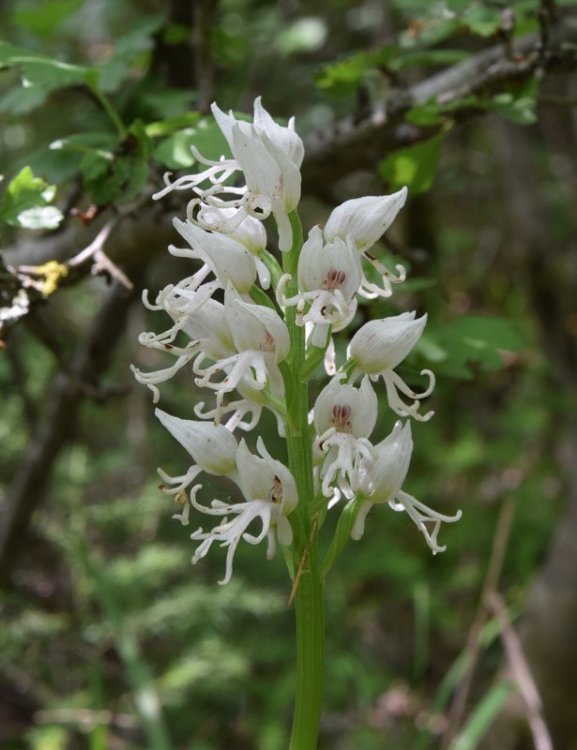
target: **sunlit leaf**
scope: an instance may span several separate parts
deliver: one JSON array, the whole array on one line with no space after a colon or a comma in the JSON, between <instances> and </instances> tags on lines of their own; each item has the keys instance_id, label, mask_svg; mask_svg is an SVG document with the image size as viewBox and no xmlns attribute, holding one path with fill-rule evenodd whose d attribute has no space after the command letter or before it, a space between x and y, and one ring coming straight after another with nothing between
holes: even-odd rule
<instances>
[{"instance_id":1,"label":"sunlit leaf","mask_svg":"<svg viewBox=\"0 0 577 750\"><path fill-rule=\"evenodd\" d=\"M514 123L522 125L529 125L537 122L536 105L536 100L534 97L526 96L515 98L509 93L502 93L494 97L491 101L491 105L494 110Z\"/></svg>"},{"instance_id":2,"label":"sunlit leaf","mask_svg":"<svg viewBox=\"0 0 577 750\"><path fill-rule=\"evenodd\" d=\"M444 132L439 134L427 140L408 147L396 150L379 163L378 169L379 173L389 184L392 191L397 190L405 186L414 194L423 193L430 189L435 177L442 144L445 136Z\"/></svg>"},{"instance_id":3,"label":"sunlit leaf","mask_svg":"<svg viewBox=\"0 0 577 750\"><path fill-rule=\"evenodd\" d=\"M55 187L47 183L39 177L35 177L30 167L25 167L20 172L7 186L0 204L0 219L13 226L31 229L46 229L55 228L61 221L63 217L60 211L56 207L47 205L54 198Z\"/></svg>"},{"instance_id":4,"label":"sunlit leaf","mask_svg":"<svg viewBox=\"0 0 577 750\"><path fill-rule=\"evenodd\" d=\"M173 170L191 167L195 160L190 149L191 145L195 145L202 155L209 159L216 160L223 154L229 154L229 149L225 139L214 120L203 119L194 127L179 131L160 143L154 152L154 158Z\"/></svg>"},{"instance_id":5,"label":"sunlit leaf","mask_svg":"<svg viewBox=\"0 0 577 750\"><path fill-rule=\"evenodd\" d=\"M65 21L83 5L84 0L45 0L35 8L16 9L14 12L14 21L19 25L27 29L38 36L48 36L52 34L61 23Z\"/></svg>"},{"instance_id":6,"label":"sunlit leaf","mask_svg":"<svg viewBox=\"0 0 577 750\"><path fill-rule=\"evenodd\" d=\"M49 229L56 229L63 219L63 214L56 206L37 206L23 211L19 214L18 219L19 226L23 228L34 230Z\"/></svg>"},{"instance_id":7,"label":"sunlit leaf","mask_svg":"<svg viewBox=\"0 0 577 750\"><path fill-rule=\"evenodd\" d=\"M503 365L503 352L516 352L527 346L527 341L516 322L496 316L464 316L437 328L431 326L420 342L420 352L435 364L435 370L446 375L459 378L468 379L472 376L474 366L486 371L499 370Z\"/></svg>"},{"instance_id":8,"label":"sunlit leaf","mask_svg":"<svg viewBox=\"0 0 577 750\"><path fill-rule=\"evenodd\" d=\"M498 30L501 24L501 11L496 8L490 8L480 3L472 3L467 9L462 17L463 24L470 32L479 36L486 37L494 35Z\"/></svg>"}]
</instances>

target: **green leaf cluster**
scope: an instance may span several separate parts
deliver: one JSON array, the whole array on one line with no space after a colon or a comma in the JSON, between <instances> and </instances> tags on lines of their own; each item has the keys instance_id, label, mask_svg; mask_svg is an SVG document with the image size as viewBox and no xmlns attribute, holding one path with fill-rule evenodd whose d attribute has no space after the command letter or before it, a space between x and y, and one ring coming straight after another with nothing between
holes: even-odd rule
<instances>
[{"instance_id":1,"label":"green leaf cluster","mask_svg":"<svg viewBox=\"0 0 577 750\"><path fill-rule=\"evenodd\" d=\"M10 225L16 227L35 230L56 228L64 218L61 212L56 206L51 205L56 193L56 187L35 176L29 166L24 168L10 182L6 187L0 201L0 219Z\"/></svg>"}]
</instances>

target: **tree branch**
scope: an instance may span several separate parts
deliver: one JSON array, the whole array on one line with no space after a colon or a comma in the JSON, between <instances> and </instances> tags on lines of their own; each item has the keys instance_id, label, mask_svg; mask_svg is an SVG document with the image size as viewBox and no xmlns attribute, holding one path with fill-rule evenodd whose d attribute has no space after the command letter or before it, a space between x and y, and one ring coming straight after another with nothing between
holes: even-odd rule
<instances>
[{"instance_id":1,"label":"tree branch","mask_svg":"<svg viewBox=\"0 0 577 750\"><path fill-rule=\"evenodd\" d=\"M23 540L32 515L41 503L49 485L54 464L61 450L74 435L81 406L87 394L86 383L97 389L98 379L108 366L114 345L124 332L124 321L135 295L116 283L109 292L84 341L80 347L71 374L60 373L56 378L47 399L50 405L43 425L34 436L17 469L12 483L8 489L4 501L7 508L7 517L0 545L0 583L7 584L15 558L23 548Z\"/></svg>"}]
</instances>

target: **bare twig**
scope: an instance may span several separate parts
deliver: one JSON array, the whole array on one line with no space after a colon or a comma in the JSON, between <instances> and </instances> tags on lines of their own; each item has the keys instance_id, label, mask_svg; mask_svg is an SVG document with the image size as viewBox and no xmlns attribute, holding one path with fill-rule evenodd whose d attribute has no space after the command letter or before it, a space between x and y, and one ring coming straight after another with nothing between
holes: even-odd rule
<instances>
[{"instance_id":1,"label":"bare twig","mask_svg":"<svg viewBox=\"0 0 577 750\"><path fill-rule=\"evenodd\" d=\"M194 24L193 28L194 36L196 84L198 95L197 108L204 115L210 111L210 105L214 99L215 83L214 58L212 48L212 29L217 6L216 0L197 0L194 4Z\"/></svg>"},{"instance_id":2,"label":"bare twig","mask_svg":"<svg viewBox=\"0 0 577 750\"><path fill-rule=\"evenodd\" d=\"M104 245L119 219L115 217L109 220L99 232L94 240L84 249L67 261L67 266L72 267L79 266L91 259L93 260L91 272L95 275L103 272L116 279L124 286L129 289L133 289L133 284L119 267L111 261L104 251Z\"/></svg>"},{"instance_id":3,"label":"bare twig","mask_svg":"<svg viewBox=\"0 0 577 750\"><path fill-rule=\"evenodd\" d=\"M536 685L527 662L520 639L509 619L502 597L493 591L488 595L486 603L490 610L498 620L507 661L524 702L526 710L527 721L532 734L535 750L553 750L553 743L543 716L542 702Z\"/></svg>"}]
</instances>

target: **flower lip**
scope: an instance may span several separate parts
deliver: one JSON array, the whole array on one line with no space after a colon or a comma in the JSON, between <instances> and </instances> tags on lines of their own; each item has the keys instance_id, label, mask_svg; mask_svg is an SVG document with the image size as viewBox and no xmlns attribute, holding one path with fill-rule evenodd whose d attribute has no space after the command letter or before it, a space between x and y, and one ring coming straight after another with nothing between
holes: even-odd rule
<instances>
[{"instance_id":1,"label":"flower lip","mask_svg":"<svg viewBox=\"0 0 577 750\"><path fill-rule=\"evenodd\" d=\"M239 443L236 455L236 460L239 476L239 485L245 497L251 500L266 500L279 507L280 512L287 515L296 507L298 499L295 481L292 475L285 465L271 457L264 445L262 438L258 437L257 448L259 455L255 455L250 452L243 438Z\"/></svg>"},{"instance_id":2,"label":"flower lip","mask_svg":"<svg viewBox=\"0 0 577 750\"><path fill-rule=\"evenodd\" d=\"M371 434L376 423L378 411L378 403L376 395L367 376L362 379L360 387L342 383L343 374L339 374L333 378L317 397L314 408L314 422L317 434L321 436L332 427L338 432L350 433L356 438L367 437Z\"/></svg>"}]
</instances>

